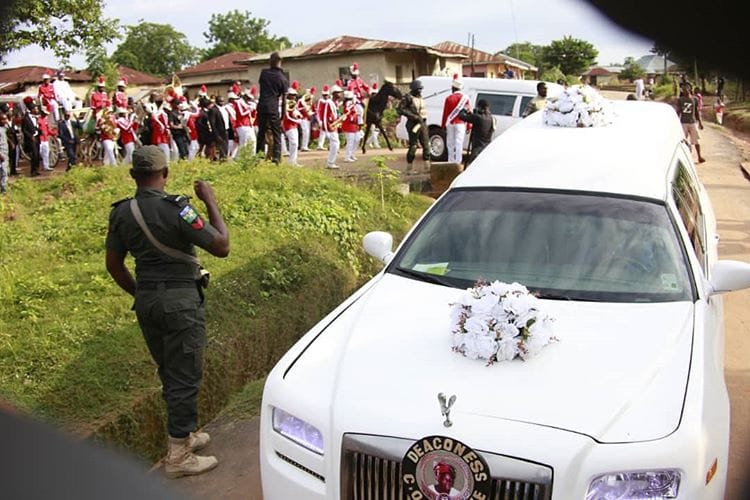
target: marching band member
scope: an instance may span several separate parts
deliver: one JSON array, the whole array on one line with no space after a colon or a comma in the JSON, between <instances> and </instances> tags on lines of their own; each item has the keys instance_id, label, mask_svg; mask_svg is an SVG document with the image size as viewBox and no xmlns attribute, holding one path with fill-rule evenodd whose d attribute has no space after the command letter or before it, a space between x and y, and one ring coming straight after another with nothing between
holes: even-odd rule
<instances>
[{"instance_id":1,"label":"marching band member","mask_svg":"<svg viewBox=\"0 0 750 500\"><path fill-rule=\"evenodd\" d=\"M359 140L360 122L360 114L356 108L360 105L355 102L355 94L348 90L343 93L342 131L345 135L346 141L344 162L353 162L357 159L354 155Z\"/></svg>"},{"instance_id":2,"label":"marching band member","mask_svg":"<svg viewBox=\"0 0 750 500\"><path fill-rule=\"evenodd\" d=\"M103 165L116 165L115 148L117 137L117 126L109 108L103 108L97 121L96 128L99 133L104 151L103 160Z\"/></svg>"},{"instance_id":3,"label":"marching band member","mask_svg":"<svg viewBox=\"0 0 750 500\"><path fill-rule=\"evenodd\" d=\"M287 91L286 102L286 108L282 120L282 129L287 140L289 155L289 163L293 166L300 166L297 161L298 154L299 134L298 127L301 121L302 115L297 108L297 100L299 83L295 80Z\"/></svg>"},{"instance_id":4,"label":"marching band member","mask_svg":"<svg viewBox=\"0 0 750 500\"><path fill-rule=\"evenodd\" d=\"M321 101L319 105L321 111L320 120L321 134L325 135L329 142L329 151L326 168L337 169L340 167L335 163L337 157L339 146L339 141L338 130L341 122L338 118L337 100L343 89L336 83L330 90L331 97L328 97L328 87L324 85Z\"/></svg>"},{"instance_id":5,"label":"marching band member","mask_svg":"<svg viewBox=\"0 0 750 500\"><path fill-rule=\"evenodd\" d=\"M232 101L235 117L236 130L238 141L238 149L243 147L249 143L254 151L255 149L255 136L251 121L253 110L246 97L246 91L236 99Z\"/></svg>"},{"instance_id":6,"label":"marching band member","mask_svg":"<svg viewBox=\"0 0 750 500\"><path fill-rule=\"evenodd\" d=\"M196 122L201 116L201 111L194 106L189 105L183 112L183 120L186 124L190 141L188 151L188 160L193 160L197 155L200 149L200 145L198 139L198 132Z\"/></svg>"},{"instance_id":7,"label":"marching band member","mask_svg":"<svg viewBox=\"0 0 750 500\"><path fill-rule=\"evenodd\" d=\"M313 108L313 98L317 88L312 87L307 90L302 98L297 101L297 111L301 114L300 126L301 140L300 151L309 151L309 146L311 126L311 119L314 115Z\"/></svg>"},{"instance_id":8,"label":"marching band member","mask_svg":"<svg viewBox=\"0 0 750 500\"><path fill-rule=\"evenodd\" d=\"M156 145L160 148L165 155L168 164L171 156L170 149L170 140L168 116L163 108L163 96L158 95L155 97L153 111L150 117L150 123L152 132L151 137L151 144Z\"/></svg>"},{"instance_id":9,"label":"marching band member","mask_svg":"<svg viewBox=\"0 0 750 500\"><path fill-rule=\"evenodd\" d=\"M106 82L104 76L100 76L97 81L96 88L91 94L90 99L90 104L94 117L98 117L100 110L111 107L110 100L105 90Z\"/></svg>"},{"instance_id":10,"label":"marching band member","mask_svg":"<svg viewBox=\"0 0 750 500\"><path fill-rule=\"evenodd\" d=\"M319 125L319 129L318 144L317 150L325 150L324 145L327 134L325 132L322 125L323 121L323 112L325 108L327 100L330 98L330 88L328 85L324 85L321 92L321 97L318 101L316 105L316 118Z\"/></svg>"},{"instance_id":11,"label":"marching band member","mask_svg":"<svg viewBox=\"0 0 750 500\"><path fill-rule=\"evenodd\" d=\"M352 77L347 84L347 90L352 91L357 102L363 103L365 98L369 97L369 88L365 82L360 77L360 72L358 64L355 61L350 67L350 73Z\"/></svg>"},{"instance_id":12,"label":"marching band member","mask_svg":"<svg viewBox=\"0 0 750 500\"><path fill-rule=\"evenodd\" d=\"M380 148L379 137L379 129L373 125L370 129L370 135L368 139L367 147L371 149L376 149ZM370 98L374 97L378 93L379 89L377 82L373 82L370 87Z\"/></svg>"},{"instance_id":13,"label":"marching band member","mask_svg":"<svg viewBox=\"0 0 750 500\"><path fill-rule=\"evenodd\" d=\"M48 119L49 113L47 109L43 106L39 108L40 113L37 119L37 124L39 132L39 153L44 171L51 171L53 170L49 165L49 155L50 151L49 142L49 137L57 135L56 129L50 128Z\"/></svg>"},{"instance_id":14,"label":"marching band member","mask_svg":"<svg viewBox=\"0 0 750 500\"><path fill-rule=\"evenodd\" d=\"M43 82L38 89L38 95L42 109L46 110L48 114L52 114L56 123L59 120L58 109L58 103L54 86L51 82L51 74L45 73L42 78Z\"/></svg>"},{"instance_id":15,"label":"marching band member","mask_svg":"<svg viewBox=\"0 0 750 500\"><path fill-rule=\"evenodd\" d=\"M227 94L227 102L223 107L226 115L222 114L228 119L227 135L228 139L228 159L234 159L239 148L239 142L237 134L237 119L236 110L234 103L241 97L231 89ZM238 88L236 82L231 88Z\"/></svg>"},{"instance_id":16,"label":"marching band member","mask_svg":"<svg viewBox=\"0 0 750 500\"><path fill-rule=\"evenodd\" d=\"M117 83L117 89L114 93L112 99L112 103L115 110L123 109L127 109L127 105L128 101L126 92L125 92L127 85L127 81L124 77L119 79Z\"/></svg>"},{"instance_id":17,"label":"marching band member","mask_svg":"<svg viewBox=\"0 0 750 500\"><path fill-rule=\"evenodd\" d=\"M123 107L117 108L117 116L115 123L119 131L120 141L122 144L125 154L123 158L123 164L132 164L132 156L135 146L137 124L128 115L128 110Z\"/></svg>"},{"instance_id":18,"label":"marching band member","mask_svg":"<svg viewBox=\"0 0 750 500\"><path fill-rule=\"evenodd\" d=\"M445 98L441 125L446 131L446 144L448 156L448 162L458 163L462 163L463 151L463 146L467 128L467 124L457 116L463 108L470 112L471 108L468 96L463 94L461 91L463 85L458 74L454 74L451 86L452 94Z\"/></svg>"}]
</instances>

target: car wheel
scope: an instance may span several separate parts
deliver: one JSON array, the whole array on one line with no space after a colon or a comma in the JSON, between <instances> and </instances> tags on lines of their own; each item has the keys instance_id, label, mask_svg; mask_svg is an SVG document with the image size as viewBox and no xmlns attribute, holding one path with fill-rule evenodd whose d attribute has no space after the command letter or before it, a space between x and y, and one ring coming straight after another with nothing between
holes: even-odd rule
<instances>
[{"instance_id":1,"label":"car wheel","mask_svg":"<svg viewBox=\"0 0 750 500\"><path fill-rule=\"evenodd\" d=\"M446 135L444 130L438 127L432 127L429 132L429 143L431 155L431 159L434 161L447 161Z\"/></svg>"}]
</instances>

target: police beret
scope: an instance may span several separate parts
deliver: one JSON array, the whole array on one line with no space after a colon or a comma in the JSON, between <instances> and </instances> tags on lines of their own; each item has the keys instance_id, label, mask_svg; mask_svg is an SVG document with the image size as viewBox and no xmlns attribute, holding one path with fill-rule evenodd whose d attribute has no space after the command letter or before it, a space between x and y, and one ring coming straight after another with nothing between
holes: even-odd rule
<instances>
[{"instance_id":1,"label":"police beret","mask_svg":"<svg viewBox=\"0 0 750 500\"><path fill-rule=\"evenodd\" d=\"M133 165L132 170L135 172L154 172L159 171L167 167L167 161L164 153L158 146L152 145L147 145L134 150L132 158Z\"/></svg>"}]
</instances>

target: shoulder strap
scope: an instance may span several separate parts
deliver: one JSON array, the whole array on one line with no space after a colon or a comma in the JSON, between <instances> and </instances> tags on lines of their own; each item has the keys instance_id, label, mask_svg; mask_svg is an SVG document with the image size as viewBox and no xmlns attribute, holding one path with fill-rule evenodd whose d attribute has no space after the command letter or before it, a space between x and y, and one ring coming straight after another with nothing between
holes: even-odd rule
<instances>
[{"instance_id":1,"label":"shoulder strap","mask_svg":"<svg viewBox=\"0 0 750 500\"><path fill-rule=\"evenodd\" d=\"M164 245L154 237L144 220L136 199L132 198L129 203L131 211L136 221L150 242L160 251L169 256L182 261L200 265L199 260L194 256Z\"/></svg>"}]
</instances>

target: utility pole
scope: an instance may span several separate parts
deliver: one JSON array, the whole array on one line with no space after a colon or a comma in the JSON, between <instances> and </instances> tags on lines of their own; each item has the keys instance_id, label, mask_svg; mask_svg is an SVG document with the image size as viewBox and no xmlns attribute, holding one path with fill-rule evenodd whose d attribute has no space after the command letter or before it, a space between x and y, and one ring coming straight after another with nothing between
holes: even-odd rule
<instances>
[{"instance_id":1,"label":"utility pole","mask_svg":"<svg viewBox=\"0 0 750 500\"><path fill-rule=\"evenodd\" d=\"M475 38L474 34L470 33L469 34L470 58L470 76L474 76L474 50Z\"/></svg>"}]
</instances>

